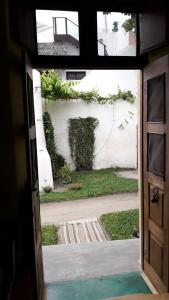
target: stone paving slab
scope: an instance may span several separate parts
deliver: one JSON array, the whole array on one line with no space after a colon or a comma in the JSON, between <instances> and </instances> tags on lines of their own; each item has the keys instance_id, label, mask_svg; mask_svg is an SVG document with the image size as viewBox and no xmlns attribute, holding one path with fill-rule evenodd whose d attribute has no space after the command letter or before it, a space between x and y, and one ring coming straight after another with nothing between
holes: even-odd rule
<instances>
[{"instance_id":1,"label":"stone paving slab","mask_svg":"<svg viewBox=\"0 0 169 300\"><path fill-rule=\"evenodd\" d=\"M67 222L60 223L59 226L58 234L59 244L71 244L78 243L76 244L87 243L100 242L104 241L109 240L108 235L104 229L102 225L97 218L89 218L87 219L75 220Z\"/></svg>"}]
</instances>

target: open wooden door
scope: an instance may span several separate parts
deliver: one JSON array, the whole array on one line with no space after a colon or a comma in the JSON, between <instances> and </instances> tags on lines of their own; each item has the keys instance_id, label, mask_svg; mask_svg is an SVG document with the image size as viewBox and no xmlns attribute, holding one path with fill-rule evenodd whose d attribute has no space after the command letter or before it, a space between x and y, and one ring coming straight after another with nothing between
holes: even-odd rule
<instances>
[{"instance_id":1,"label":"open wooden door","mask_svg":"<svg viewBox=\"0 0 169 300\"><path fill-rule=\"evenodd\" d=\"M32 236L34 239L34 250L33 248L34 256L34 261L35 271L34 269L35 277L35 282L37 293L37 299L40 300L45 299L44 281L43 266L42 258L41 235L40 209L39 189L38 184L38 174L37 157L36 142L35 119L34 112L33 89L32 70L31 63L26 55L25 62L25 85L26 107L25 111L27 127L27 145L28 173L29 171L28 178L28 182L29 188L28 186L30 192L29 199L31 203L32 209L32 227L33 229Z\"/></svg>"},{"instance_id":2,"label":"open wooden door","mask_svg":"<svg viewBox=\"0 0 169 300\"><path fill-rule=\"evenodd\" d=\"M144 270L158 291L169 291L169 162L168 158L169 148L169 97L168 93L169 83L168 71L169 63L169 55L163 57L144 68L143 75L144 82L143 123L143 158L144 162L143 169L144 180L143 184L144 188L144 241L143 264Z\"/></svg>"},{"instance_id":3,"label":"open wooden door","mask_svg":"<svg viewBox=\"0 0 169 300\"><path fill-rule=\"evenodd\" d=\"M149 56L147 56L149 63L143 69L143 99L142 106L143 114L142 118L143 122L143 132L142 155L143 159L142 178L142 196L143 194L142 227L142 265L145 273L156 288L158 292L164 292L169 291L169 155L169 88L169 55L162 56L160 53L161 47L168 44L166 16L158 14L143 14L140 18L141 39L140 44L141 51L148 54L155 48L159 58L151 61Z\"/></svg>"}]
</instances>

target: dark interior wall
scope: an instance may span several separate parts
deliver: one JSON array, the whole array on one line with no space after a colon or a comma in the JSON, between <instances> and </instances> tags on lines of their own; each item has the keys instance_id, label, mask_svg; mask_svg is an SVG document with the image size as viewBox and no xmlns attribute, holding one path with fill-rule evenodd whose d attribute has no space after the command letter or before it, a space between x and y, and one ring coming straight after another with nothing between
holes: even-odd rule
<instances>
[{"instance_id":1,"label":"dark interior wall","mask_svg":"<svg viewBox=\"0 0 169 300\"><path fill-rule=\"evenodd\" d=\"M23 48L15 42L11 34L11 27L9 9L7 1L3 0L0 3L0 34L1 38L0 45L0 60L1 70L0 74L1 108L0 128L1 136L0 159L1 163L0 181L1 192L0 201L0 234L1 238L0 243L0 299L7 299L7 294L10 299L23 299L22 289L26 288L28 292L24 297L24 299L34 299L32 284L30 278L33 277L34 268L33 259L33 241L31 211L31 202L29 202L29 194L27 186L27 172L26 149L26 131L24 111L24 99L25 97L23 89L24 80ZM20 289L21 295L17 294ZM19 289L15 288L19 285Z\"/></svg>"}]
</instances>

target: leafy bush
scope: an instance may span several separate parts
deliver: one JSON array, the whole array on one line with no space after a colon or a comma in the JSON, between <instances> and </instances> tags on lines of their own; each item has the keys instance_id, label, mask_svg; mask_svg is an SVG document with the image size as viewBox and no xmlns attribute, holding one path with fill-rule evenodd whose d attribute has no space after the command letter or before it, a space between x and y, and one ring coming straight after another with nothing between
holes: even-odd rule
<instances>
[{"instance_id":1,"label":"leafy bush","mask_svg":"<svg viewBox=\"0 0 169 300\"><path fill-rule=\"evenodd\" d=\"M59 168L64 165L65 160L64 159L62 156L57 154L55 142L54 137L54 129L50 115L47 111L43 115L43 121L45 136L47 149L51 159L51 163L52 167L53 176L55 179L58 175Z\"/></svg>"},{"instance_id":2,"label":"leafy bush","mask_svg":"<svg viewBox=\"0 0 169 300\"><path fill-rule=\"evenodd\" d=\"M55 101L59 99L60 100L81 99L87 103L95 102L99 104L103 104L107 103L112 104L116 101L120 99L127 101L131 103L134 103L136 99L134 95L129 91L127 91L119 89L116 94L111 95L111 94L106 97L100 96L97 90L93 89L88 91L76 91L71 87L77 83L71 82L66 82L62 80L58 73L54 70L49 70L51 71L43 72L41 75L41 87L42 97L46 99Z\"/></svg>"},{"instance_id":3,"label":"leafy bush","mask_svg":"<svg viewBox=\"0 0 169 300\"><path fill-rule=\"evenodd\" d=\"M44 188L43 186L43 191L46 193L48 193L52 191L52 187L50 186L45 186Z\"/></svg>"},{"instance_id":4,"label":"leafy bush","mask_svg":"<svg viewBox=\"0 0 169 300\"><path fill-rule=\"evenodd\" d=\"M96 118L90 117L86 117L88 118L81 118L69 119L69 143L71 150L71 154L72 158L74 161L76 166L76 170L80 171L81 170L91 170L93 166L94 148L94 144L95 138L94 131L97 125L98 125L98 121Z\"/></svg>"},{"instance_id":5,"label":"leafy bush","mask_svg":"<svg viewBox=\"0 0 169 300\"><path fill-rule=\"evenodd\" d=\"M75 182L77 183L73 183L69 185L68 189L71 190L81 190L83 186L82 183Z\"/></svg>"},{"instance_id":6,"label":"leafy bush","mask_svg":"<svg viewBox=\"0 0 169 300\"><path fill-rule=\"evenodd\" d=\"M71 181L71 172L69 166L66 164L64 164L64 166L60 168L59 172L59 176L61 177L63 182L66 183L72 182Z\"/></svg>"},{"instance_id":7,"label":"leafy bush","mask_svg":"<svg viewBox=\"0 0 169 300\"><path fill-rule=\"evenodd\" d=\"M136 28L136 19L135 14L130 14L132 15L125 13L125 15L129 15L131 17L125 21L122 25L122 26L125 30L126 32L133 31L135 32Z\"/></svg>"}]
</instances>

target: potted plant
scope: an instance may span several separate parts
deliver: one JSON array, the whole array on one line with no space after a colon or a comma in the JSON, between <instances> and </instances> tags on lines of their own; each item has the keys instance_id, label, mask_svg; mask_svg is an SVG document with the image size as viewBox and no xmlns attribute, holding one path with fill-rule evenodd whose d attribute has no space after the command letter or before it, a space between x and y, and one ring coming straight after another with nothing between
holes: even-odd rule
<instances>
[{"instance_id":1,"label":"potted plant","mask_svg":"<svg viewBox=\"0 0 169 300\"><path fill-rule=\"evenodd\" d=\"M113 32L117 32L118 30L118 23L119 22L115 21L113 22L113 26L114 26L112 30Z\"/></svg>"}]
</instances>

